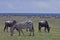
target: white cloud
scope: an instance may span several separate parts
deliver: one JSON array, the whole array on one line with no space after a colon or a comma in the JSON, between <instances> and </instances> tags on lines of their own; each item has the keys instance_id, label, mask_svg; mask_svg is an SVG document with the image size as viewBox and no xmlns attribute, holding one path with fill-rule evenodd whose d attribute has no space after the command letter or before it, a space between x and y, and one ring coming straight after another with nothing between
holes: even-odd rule
<instances>
[{"instance_id":1,"label":"white cloud","mask_svg":"<svg viewBox=\"0 0 60 40\"><path fill-rule=\"evenodd\" d=\"M60 4L59 6L60 2L57 1L55 2L50 1L50 2L38 1L40 2L35 2L36 7L41 11L39 12L60 12Z\"/></svg>"},{"instance_id":2,"label":"white cloud","mask_svg":"<svg viewBox=\"0 0 60 40\"><path fill-rule=\"evenodd\" d=\"M20 0L16 1L18 0L13 1L11 0L12 1L8 1L2 2L4 1L0 2L0 11L2 8L2 11L9 11L7 12L11 11L9 12L14 11L19 12L17 11L22 12L60 12L60 4L59 6L60 2L59 0L34 0L26 1L28 0L22 1L24 0ZM2 5L1 6L1 4L2 4Z\"/></svg>"},{"instance_id":3,"label":"white cloud","mask_svg":"<svg viewBox=\"0 0 60 40\"><path fill-rule=\"evenodd\" d=\"M13 5L14 4L9 4L11 3L7 4L8 8L11 9L15 9Z\"/></svg>"}]
</instances>

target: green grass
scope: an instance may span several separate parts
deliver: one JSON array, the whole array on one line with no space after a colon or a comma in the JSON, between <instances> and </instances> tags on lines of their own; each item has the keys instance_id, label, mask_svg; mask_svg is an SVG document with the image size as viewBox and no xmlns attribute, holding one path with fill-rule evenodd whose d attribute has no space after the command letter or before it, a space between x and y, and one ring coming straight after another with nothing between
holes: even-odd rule
<instances>
[{"instance_id":1,"label":"green grass","mask_svg":"<svg viewBox=\"0 0 60 40\"><path fill-rule=\"evenodd\" d=\"M60 19L59 18L53 18L53 17L52 18L40 18L41 17L11 16L11 17L9 16L10 17L0 16L0 40L60 40ZM35 36L28 36L30 34L24 30L23 30L24 31L24 35L22 35L22 33L21 33L21 36L18 36L18 32L16 30L14 31L14 35L12 37L10 36L10 32L7 33L7 32L4 32L3 29L4 28L4 23L6 20L13 20L14 19L17 20L19 22L20 21L28 20L29 19L32 20L34 24L34 28L35 30L34 30ZM42 28L41 32L38 32L38 23L40 20L47 20L49 24L49 25L51 27L51 30L50 33L48 33L44 31L43 28ZM10 31L10 30L9 31Z\"/></svg>"}]
</instances>

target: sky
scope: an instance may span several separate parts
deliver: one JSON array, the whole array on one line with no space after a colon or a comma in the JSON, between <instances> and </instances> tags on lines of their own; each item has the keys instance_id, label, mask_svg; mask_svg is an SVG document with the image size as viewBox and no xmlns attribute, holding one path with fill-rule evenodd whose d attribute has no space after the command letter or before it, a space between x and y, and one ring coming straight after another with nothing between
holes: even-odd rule
<instances>
[{"instance_id":1,"label":"sky","mask_svg":"<svg viewBox=\"0 0 60 40\"><path fill-rule=\"evenodd\" d=\"M60 13L60 0L0 0L0 13Z\"/></svg>"}]
</instances>

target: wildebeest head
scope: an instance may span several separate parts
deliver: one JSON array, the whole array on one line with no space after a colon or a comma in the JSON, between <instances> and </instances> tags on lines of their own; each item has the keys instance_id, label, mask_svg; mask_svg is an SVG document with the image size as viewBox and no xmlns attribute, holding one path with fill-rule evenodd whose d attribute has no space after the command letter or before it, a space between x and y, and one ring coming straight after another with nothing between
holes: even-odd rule
<instances>
[{"instance_id":1,"label":"wildebeest head","mask_svg":"<svg viewBox=\"0 0 60 40\"><path fill-rule=\"evenodd\" d=\"M50 28L52 27L48 27L47 29L49 34L50 31Z\"/></svg>"},{"instance_id":2,"label":"wildebeest head","mask_svg":"<svg viewBox=\"0 0 60 40\"><path fill-rule=\"evenodd\" d=\"M13 24L17 23L16 22L16 20L13 20Z\"/></svg>"}]
</instances>

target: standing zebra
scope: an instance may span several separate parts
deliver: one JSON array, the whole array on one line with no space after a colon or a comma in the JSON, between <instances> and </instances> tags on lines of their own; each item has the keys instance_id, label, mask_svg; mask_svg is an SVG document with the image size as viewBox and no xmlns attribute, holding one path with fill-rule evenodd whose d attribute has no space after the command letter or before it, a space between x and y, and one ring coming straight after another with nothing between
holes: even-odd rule
<instances>
[{"instance_id":1,"label":"standing zebra","mask_svg":"<svg viewBox=\"0 0 60 40\"><path fill-rule=\"evenodd\" d=\"M13 36L13 33L15 29L19 32L19 36L20 36L20 32L22 32L24 34L22 29L27 29L25 28L29 29L30 35L31 37L32 33L34 37L34 29L32 21L31 20L29 21L25 21L17 23L12 27L11 28L10 33L11 31L11 36Z\"/></svg>"}]
</instances>

